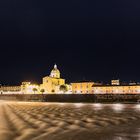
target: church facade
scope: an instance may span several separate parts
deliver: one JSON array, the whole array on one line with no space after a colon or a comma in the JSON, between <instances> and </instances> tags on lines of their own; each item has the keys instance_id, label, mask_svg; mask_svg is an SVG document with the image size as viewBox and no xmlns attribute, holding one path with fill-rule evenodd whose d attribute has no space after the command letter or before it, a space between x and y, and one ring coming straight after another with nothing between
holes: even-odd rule
<instances>
[{"instance_id":1,"label":"church facade","mask_svg":"<svg viewBox=\"0 0 140 140\"><path fill-rule=\"evenodd\" d=\"M59 93L60 91L60 87L61 85L65 85L65 79L63 79L61 78L61 74L58 68L57 69L57 65L55 63L54 67L51 72L50 75L43 78L43 82L40 86L40 89L44 89L45 91L45 93Z\"/></svg>"}]
</instances>

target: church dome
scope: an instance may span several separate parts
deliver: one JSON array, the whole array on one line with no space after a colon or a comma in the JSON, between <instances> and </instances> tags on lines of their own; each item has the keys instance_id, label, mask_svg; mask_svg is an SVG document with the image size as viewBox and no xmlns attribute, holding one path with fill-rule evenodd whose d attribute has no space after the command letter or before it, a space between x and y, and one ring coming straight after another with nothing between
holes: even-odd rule
<instances>
[{"instance_id":1,"label":"church dome","mask_svg":"<svg viewBox=\"0 0 140 140\"><path fill-rule=\"evenodd\" d=\"M53 70L51 72L50 77L59 78L60 78L60 71L58 69L56 64L55 63Z\"/></svg>"}]
</instances>

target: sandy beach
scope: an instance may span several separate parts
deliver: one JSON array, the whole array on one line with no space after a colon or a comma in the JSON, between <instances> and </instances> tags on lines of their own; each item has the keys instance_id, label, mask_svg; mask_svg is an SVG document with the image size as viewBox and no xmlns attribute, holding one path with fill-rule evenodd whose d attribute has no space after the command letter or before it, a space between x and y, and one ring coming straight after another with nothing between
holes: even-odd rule
<instances>
[{"instance_id":1,"label":"sandy beach","mask_svg":"<svg viewBox=\"0 0 140 140\"><path fill-rule=\"evenodd\" d=\"M69 103L49 103L27 102L12 102L0 101L0 140L86 140L129 140L140 140L140 105L136 105L112 104L105 105L101 104L89 104L73 103L75 104Z\"/></svg>"}]
</instances>

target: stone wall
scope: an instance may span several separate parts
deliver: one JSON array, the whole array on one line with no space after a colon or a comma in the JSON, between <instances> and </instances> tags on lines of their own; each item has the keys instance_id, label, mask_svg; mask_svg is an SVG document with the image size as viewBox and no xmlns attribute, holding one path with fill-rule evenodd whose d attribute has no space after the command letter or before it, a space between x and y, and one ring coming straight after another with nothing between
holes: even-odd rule
<instances>
[{"instance_id":1,"label":"stone wall","mask_svg":"<svg viewBox=\"0 0 140 140\"><path fill-rule=\"evenodd\" d=\"M4 100L17 101L37 101L54 102L90 102L96 103L109 102L133 102L131 103L140 101L140 94L42 94L44 95L38 94L17 94L7 95L2 94L1 96L0 94L0 100Z\"/></svg>"}]
</instances>

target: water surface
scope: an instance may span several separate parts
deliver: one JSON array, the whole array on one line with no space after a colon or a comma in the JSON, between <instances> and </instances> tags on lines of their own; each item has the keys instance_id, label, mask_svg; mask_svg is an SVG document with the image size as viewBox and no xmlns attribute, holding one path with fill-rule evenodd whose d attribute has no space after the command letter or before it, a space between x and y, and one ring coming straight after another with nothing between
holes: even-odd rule
<instances>
[{"instance_id":1,"label":"water surface","mask_svg":"<svg viewBox=\"0 0 140 140\"><path fill-rule=\"evenodd\" d=\"M44 140L104 140L140 140L140 104L93 104L71 103L41 103L19 102L4 102L0 101L0 136L1 140Z\"/></svg>"}]
</instances>

